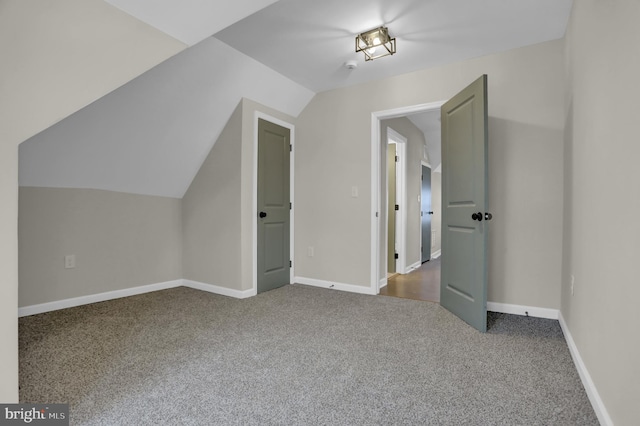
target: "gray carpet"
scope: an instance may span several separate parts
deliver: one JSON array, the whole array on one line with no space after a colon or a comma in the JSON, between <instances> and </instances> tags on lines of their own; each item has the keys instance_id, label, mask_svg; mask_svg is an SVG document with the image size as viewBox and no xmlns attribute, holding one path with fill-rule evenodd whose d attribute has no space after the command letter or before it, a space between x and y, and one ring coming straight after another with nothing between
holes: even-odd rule
<instances>
[{"instance_id":1,"label":"gray carpet","mask_svg":"<svg viewBox=\"0 0 640 426\"><path fill-rule=\"evenodd\" d=\"M380 296L367 296L294 285L240 301L183 287L28 317L20 318L20 398L22 402L70 403L71 425L272 425L468 424L473 425L589 425L598 424L574 366L557 321L492 314L489 333L479 334L437 304Z\"/></svg>"}]
</instances>

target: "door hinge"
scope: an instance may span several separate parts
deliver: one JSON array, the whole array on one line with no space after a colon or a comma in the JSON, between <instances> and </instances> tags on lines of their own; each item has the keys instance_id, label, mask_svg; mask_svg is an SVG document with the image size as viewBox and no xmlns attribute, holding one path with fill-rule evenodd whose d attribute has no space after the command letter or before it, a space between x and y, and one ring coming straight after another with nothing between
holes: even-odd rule
<instances>
[{"instance_id":1,"label":"door hinge","mask_svg":"<svg viewBox=\"0 0 640 426\"><path fill-rule=\"evenodd\" d=\"M290 211L292 208L292 204L290 201L289 205L290 203Z\"/></svg>"},{"instance_id":2,"label":"door hinge","mask_svg":"<svg viewBox=\"0 0 640 426\"><path fill-rule=\"evenodd\" d=\"M397 203L395 206L395 210L398 211L399 211L399 206Z\"/></svg>"},{"instance_id":3,"label":"door hinge","mask_svg":"<svg viewBox=\"0 0 640 426\"><path fill-rule=\"evenodd\" d=\"M399 257L398 253L395 253L394 255L394 259L398 259Z\"/></svg>"},{"instance_id":4,"label":"door hinge","mask_svg":"<svg viewBox=\"0 0 640 426\"><path fill-rule=\"evenodd\" d=\"M379 214L377 211L375 214L376 219L378 216L379 218Z\"/></svg>"},{"instance_id":5,"label":"door hinge","mask_svg":"<svg viewBox=\"0 0 640 426\"><path fill-rule=\"evenodd\" d=\"M292 152L292 144L290 144L290 152Z\"/></svg>"},{"instance_id":6,"label":"door hinge","mask_svg":"<svg viewBox=\"0 0 640 426\"><path fill-rule=\"evenodd\" d=\"M395 162L398 162L399 158L396 154L395 158Z\"/></svg>"},{"instance_id":7,"label":"door hinge","mask_svg":"<svg viewBox=\"0 0 640 426\"><path fill-rule=\"evenodd\" d=\"M290 259L289 263L289 267L292 267L292 262Z\"/></svg>"}]
</instances>

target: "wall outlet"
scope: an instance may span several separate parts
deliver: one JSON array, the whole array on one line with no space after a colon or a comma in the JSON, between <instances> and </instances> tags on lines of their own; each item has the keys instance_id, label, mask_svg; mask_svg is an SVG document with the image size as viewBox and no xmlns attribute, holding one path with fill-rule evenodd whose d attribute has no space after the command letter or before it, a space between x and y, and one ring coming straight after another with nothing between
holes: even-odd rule
<instances>
[{"instance_id":1,"label":"wall outlet","mask_svg":"<svg viewBox=\"0 0 640 426\"><path fill-rule=\"evenodd\" d=\"M75 255L66 255L65 258L65 269L72 269L76 267L76 262Z\"/></svg>"},{"instance_id":2,"label":"wall outlet","mask_svg":"<svg viewBox=\"0 0 640 426\"><path fill-rule=\"evenodd\" d=\"M308 248L308 257L313 257L314 255L314 247L310 246Z\"/></svg>"},{"instance_id":3,"label":"wall outlet","mask_svg":"<svg viewBox=\"0 0 640 426\"><path fill-rule=\"evenodd\" d=\"M575 277L574 275L571 275L571 293L572 297L574 295L574 291Z\"/></svg>"}]
</instances>

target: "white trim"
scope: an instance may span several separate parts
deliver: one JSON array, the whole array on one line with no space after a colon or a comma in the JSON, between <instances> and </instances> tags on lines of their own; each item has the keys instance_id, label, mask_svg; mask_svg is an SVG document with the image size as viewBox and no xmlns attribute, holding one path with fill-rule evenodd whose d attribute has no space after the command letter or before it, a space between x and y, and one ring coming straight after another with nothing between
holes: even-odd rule
<instances>
[{"instance_id":1,"label":"white trim","mask_svg":"<svg viewBox=\"0 0 640 426\"><path fill-rule=\"evenodd\" d=\"M613 426L613 422L604 404L581 356L561 312L559 312L558 319L571 355L575 365L592 406L601 425L608 426Z\"/></svg>"},{"instance_id":2,"label":"white trim","mask_svg":"<svg viewBox=\"0 0 640 426\"><path fill-rule=\"evenodd\" d=\"M441 255L441 249L434 251L431 255L431 259L436 259L440 257Z\"/></svg>"},{"instance_id":3,"label":"white trim","mask_svg":"<svg viewBox=\"0 0 640 426\"><path fill-rule=\"evenodd\" d=\"M147 293L155 291L178 287L183 285L183 280L180 279L171 281L152 284L89 295L66 299L18 308L18 317L22 317L84 305Z\"/></svg>"},{"instance_id":4,"label":"white trim","mask_svg":"<svg viewBox=\"0 0 640 426\"><path fill-rule=\"evenodd\" d=\"M382 279L386 279L386 273L381 277L379 273L380 248L379 231L380 197L381 186L379 181L380 157L381 141L379 140L380 130L380 121L376 113L372 113L371 118L372 151L371 160L371 170L376 172L371 173L371 212L370 233L371 237L370 246L370 271L371 289L374 295L379 293L379 283Z\"/></svg>"},{"instance_id":5,"label":"white trim","mask_svg":"<svg viewBox=\"0 0 640 426\"><path fill-rule=\"evenodd\" d=\"M408 267L407 268L405 273L407 273L407 274L415 270L421 266L421 261L418 261Z\"/></svg>"},{"instance_id":6,"label":"white trim","mask_svg":"<svg viewBox=\"0 0 640 426\"><path fill-rule=\"evenodd\" d=\"M388 284L388 279L386 278L382 278L379 283L379 287L380 289L386 287Z\"/></svg>"},{"instance_id":7,"label":"white trim","mask_svg":"<svg viewBox=\"0 0 640 426\"><path fill-rule=\"evenodd\" d=\"M380 237L379 216L381 209L381 193L382 189L380 183L381 162L380 155L381 148L380 129L380 120L394 118L404 116L411 114L439 109L446 101L438 101L429 103L421 104L374 112L371 115L371 227L371 239L370 254L371 258L370 267L370 288L371 294L378 294L379 290L380 274L380 249L381 241Z\"/></svg>"},{"instance_id":8,"label":"white trim","mask_svg":"<svg viewBox=\"0 0 640 426\"><path fill-rule=\"evenodd\" d=\"M372 292L370 287L336 282L315 279L302 277L295 277L294 282L298 284L324 288L337 290L354 293L372 295L378 294Z\"/></svg>"},{"instance_id":9,"label":"white trim","mask_svg":"<svg viewBox=\"0 0 640 426\"><path fill-rule=\"evenodd\" d=\"M487 309L488 311L526 316L558 320L559 310L555 309L535 307L511 304L492 302L487 302Z\"/></svg>"},{"instance_id":10,"label":"white trim","mask_svg":"<svg viewBox=\"0 0 640 426\"><path fill-rule=\"evenodd\" d=\"M238 290L200 282L189 280L183 280L183 285L190 288L220 295L227 296L239 299L243 299L257 295L255 289L244 290Z\"/></svg>"},{"instance_id":11,"label":"white trim","mask_svg":"<svg viewBox=\"0 0 640 426\"><path fill-rule=\"evenodd\" d=\"M290 210L290 259L292 263L290 270L290 284L294 282L295 273L294 248L294 222L295 210L294 189L295 151L295 125L279 119L263 112L255 110L254 115L253 161L252 198L252 209L253 213L252 230L253 247L252 251L253 257L252 267L253 271L252 278L252 287L253 295L257 295L257 223L256 219L258 214L257 207L257 192L258 186L257 182L258 158L258 120L261 118L267 121L290 130L290 143L292 147L290 158L290 200L292 207Z\"/></svg>"}]
</instances>

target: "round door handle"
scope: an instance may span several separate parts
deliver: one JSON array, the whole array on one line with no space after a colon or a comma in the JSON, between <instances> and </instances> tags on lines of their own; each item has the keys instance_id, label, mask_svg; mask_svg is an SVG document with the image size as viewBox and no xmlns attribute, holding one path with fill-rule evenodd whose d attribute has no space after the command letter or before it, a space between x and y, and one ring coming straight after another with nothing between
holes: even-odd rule
<instances>
[{"instance_id":1,"label":"round door handle","mask_svg":"<svg viewBox=\"0 0 640 426\"><path fill-rule=\"evenodd\" d=\"M485 220L489 221L490 220L492 219L492 214L490 213L485 213Z\"/></svg>"},{"instance_id":2,"label":"round door handle","mask_svg":"<svg viewBox=\"0 0 640 426\"><path fill-rule=\"evenodd\" d=\"M265 212L260 212L259 215L260 218L265 218L267 215L267 213Z\"/></svg>"},{"instance_id":3,"label":"round door handle","mask_svg":"<svg viewBox=\"0 0 640 426\"><path fill-rule=\"evenodd\" d=\"M480 212L476 213L473 213L471 217L472 219L473 220L482 221L483 219L482 213Z\"/></svg>"}]
</instances>

